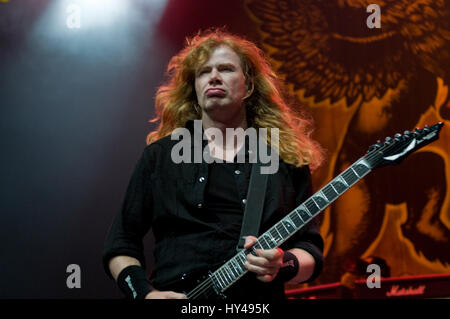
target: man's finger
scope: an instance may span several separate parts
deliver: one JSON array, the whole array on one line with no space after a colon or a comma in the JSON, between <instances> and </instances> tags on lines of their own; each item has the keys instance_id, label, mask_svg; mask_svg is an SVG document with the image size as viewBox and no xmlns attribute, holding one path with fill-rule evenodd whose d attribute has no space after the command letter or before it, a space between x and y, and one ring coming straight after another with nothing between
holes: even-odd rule
<instances>
[{"instance_id":1,"label":"man's finger","mask_svg":"<svg viewBox=\"0 0 450 319\"><path fill-rule=\"evenodd\" d=\"M170 292L168 296L171 299L187 299L187 296L184 294L174 292Z\"/></svg>"},{"instance_id":2,"label":"man's finger","mask_svg":"<svg viewBox=\"0 0 450 319\"><path fill-rule=\"evenodd\" d=\"M245 239L244 248L247 249L248 249L253 246L253 245L257 240L257 238L253 236L246 236Z\"/></svg>"},{"instance_id":3,"label":"man's finger","mask_svg":"<svg viewBox=\"0 0 450 319\"><path fill-rule=\"evenodd\" d=\"M255 256L251 255L253 254L248 254L250 255L247 255L247 261L251 264L256 265L262 267L267 267L271 266L270 262L267 258Z\"/></svg>"},{"instance_id":4,"label":"man's finger","mask_svg":"<svg viewBox=\"0 0 450 319\"><path fill-rule=\"evenodd\" d=\"M259 275L272 275L276 273L278 269L274 268L263 267L253 264L252 264L247 261L245 264L246 268L250 271L255 273Z\"/></svg>"},{"instance_id":5,"label":"man's finger","mask_svg":"<svg viewBox=\"0 0 450 319\"><path fill-rule=\"evenodd\" d=\"M284 251L280 248L275 248L277 249L261 250L257 250L257 255L261 257L265 258L270 261L276 260L282 258L284 254Z\"/></svg>"},{"instance_id":6,"label":"man's finger","mask_svg":"<svg viewBox=\"0 0 450 319\"><path fill-rule=\"evenodd\" d=\"M270 282L276 277L273 275L266 274L268 275L258 275L256 278L261 281L264 282Z\"/></svg>"}]
</instances>

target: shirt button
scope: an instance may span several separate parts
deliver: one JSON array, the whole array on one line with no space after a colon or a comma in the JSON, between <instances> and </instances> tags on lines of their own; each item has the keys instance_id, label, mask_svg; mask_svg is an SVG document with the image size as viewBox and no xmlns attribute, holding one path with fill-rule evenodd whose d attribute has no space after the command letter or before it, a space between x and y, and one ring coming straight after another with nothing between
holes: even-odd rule
<instances>
[{"instance_id":1,"label":"shirt button","mask_svg":"<svg viewBox=\"0 0 450 319\"><path fill-rule=\"evenodd\" d=\"M201 183L205 181L205 176L204 178L203 176L199 178L199 182L201 182Z\"/></svg>"},{"instance_id":2,"label":"shirt button","mask_svg":"<svg viewBox=\"0 0 450 319\"><path fill-rule=\"evenodd\" d=\"M244 204L246 204L247 200L246 202L246 199L243 199L242 202Z\"/></svg>"},{"instance_id":3,"label":"shirt button","mask_svg":"<svg viewBox=\"0 0 450 319\"><path fill-rule=\"evenodd\" d=\"M198 208L202 208L203 207L202 203L200 203L197 205Z\"/></svg>"},{"instance_id":4,"label":"shirt button","mask_svg":"<svg viewBox=\"0 0 450 319\"><path fill-rule=\"evenodd\" d=\"M237 175L241 174L241 171L239 170L235 170L235 174Z\"/></svg>"}]
</instances>

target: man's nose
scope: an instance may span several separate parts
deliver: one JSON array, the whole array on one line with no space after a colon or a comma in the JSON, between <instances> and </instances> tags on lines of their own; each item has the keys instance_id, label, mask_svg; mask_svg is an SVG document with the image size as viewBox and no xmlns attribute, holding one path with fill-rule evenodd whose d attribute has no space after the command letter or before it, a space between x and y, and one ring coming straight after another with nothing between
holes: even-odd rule
<instances>
[{"instance_id":1,"label":"man's nose","mask_svg":"<svg viewBox=\"0 0 450 319\"><path fill-rule=\"evenodd\" d=\"M222 79L218 70L215 69L211 71L210 76L210 81L209 79L210 84L214 84L221 83L222 81Z\"/></svg>"}]
</instances>

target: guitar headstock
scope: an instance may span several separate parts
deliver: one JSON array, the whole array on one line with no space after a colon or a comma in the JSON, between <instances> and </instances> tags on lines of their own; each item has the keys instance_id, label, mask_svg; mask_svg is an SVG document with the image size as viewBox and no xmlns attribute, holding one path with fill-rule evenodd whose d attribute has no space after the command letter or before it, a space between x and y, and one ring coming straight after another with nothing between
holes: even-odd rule
<instances>
[{"instance_id":1,"label":"guitar headstock","mask_svg":"<svg viewBox=\"0 0 450 319\"><path fill-rule=\"evenodd\" d=\"M440 130L443 126L443 121L430 126L426 126L421 129L417 128L412 132L406 131L402 134L397 134L392 138L387 136L384 142L379 141L368 149L367 154L365 157L371 166L373 168L395 163L398 163L411 153L438 139Z\"/></svg>"}]
</instances>

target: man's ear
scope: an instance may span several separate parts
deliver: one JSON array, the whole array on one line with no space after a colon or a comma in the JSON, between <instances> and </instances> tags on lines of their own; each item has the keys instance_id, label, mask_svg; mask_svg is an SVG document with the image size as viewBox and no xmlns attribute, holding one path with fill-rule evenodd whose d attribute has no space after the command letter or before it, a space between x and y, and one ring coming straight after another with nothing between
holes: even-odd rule
<instances>
[{"instance_id":1,"label":"man's ear","mask_svg":"<svg viewBox=\"0 0 450 319\"><path fill-rule=\"evenodd\" d=\"M247 93L244 97L243 100L244 100L252 95L252 94L254 90L254 86L253 81L249 81L251 82L247 83Z\"/></svg>"}]
</instances>

